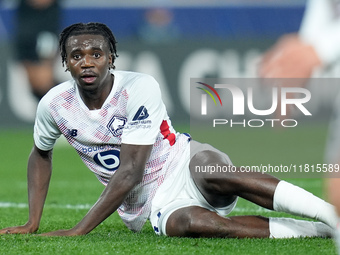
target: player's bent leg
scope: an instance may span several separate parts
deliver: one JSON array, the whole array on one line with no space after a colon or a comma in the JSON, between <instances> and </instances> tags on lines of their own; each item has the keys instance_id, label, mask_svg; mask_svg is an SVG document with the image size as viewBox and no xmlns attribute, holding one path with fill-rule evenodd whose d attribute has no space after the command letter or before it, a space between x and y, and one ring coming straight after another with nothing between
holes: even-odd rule
<instances>
[{"instance_id":1,"label":"player's bent leg","mask_svg":"<svg viewBox=\"0 0 340 255\"><path fill-rule=\"evenodd\" d=\"M269 175L264 175L260 173L248 173L227 171L223 172L196 172L197 166L206 166L210 167L213 166L228 167L228 163L222 154L217 153L213 151L202 151L193 156L189 165L191 174L197 187L202 194L211 205L217 207L222 207L229 204L229 200L236 196L239 196L268 209L273 209L273 198L276 187L279 182L278 179Z\"/></svg>"},{"instance_id":2,"label":"player's bent leg","mask_svg":"<svg viewBox=\"0 0 340 255\"><path fill-rule=\"evenodd\" d=\"M166 223L166 233L168 236L185 237L191 237L196 238L201 237L214 238L212 237L223 238L286 238L309 237L331 237L333 233L333 229L324 223L292 219L288 218L267 218L259 216L234 216L226 218L221 216L214 212L198 206L192 206L179 209L173 212L168 219Z\"/></svg>"},{"instance_id":3,"label":"player's bent leg","mask_svg":"<svg viewBox=\"0 0 340 255\"><path fill-rule=\"evenodd\" d=\"M277 211L289 213L300 216L315 219L323 222L334 228L337 222L337 217L333 206L303 189L284 181L281 181L269 175L264 175L260 173L225 172L215 173L208 172L200 173L195 172L196 166L217 166L215 165L226 166L228 164L222 154L217 153L213 151L201 151L191 158L190 165L191 174L197 187L202 194L211 205L217 207L222 207L229 204L230 199L234 196L239 196L268 209L273 209Z\"/></svg>"},{"instance_id":4,"label":"player's bent leg","mask_svg":"<svg viewBox=\"0 0 340 255\"><path fill-rule=\"evenodd\" d=\"M270 236L268 219L263 217L255 216L236 216L228 218L223 217L214 212L204 208L196 206L192 206L179 209L172 213L168 219L166 225L166 233L168 236L187 237L204 237L235 238L265 238Z\"/></svg>"}]
</instances>

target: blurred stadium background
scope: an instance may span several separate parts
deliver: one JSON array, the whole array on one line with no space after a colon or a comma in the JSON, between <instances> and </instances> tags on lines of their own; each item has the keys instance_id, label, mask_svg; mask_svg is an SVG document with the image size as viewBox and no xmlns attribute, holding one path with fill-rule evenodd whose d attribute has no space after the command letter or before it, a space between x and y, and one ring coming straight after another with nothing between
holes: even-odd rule
<instances>
[{"instance_id":1,"label":"blurred stadium background","mask_svg":"<svg viewBox=\"0 0 340 255\"><path fill-rule=\"evenodd\" d=\"M189 111L189 78L212 77L256 77L256 62L263 51L269 48L281 35L298 31L305 7L305 0L189 0L185 1L175 0L129 0L125 1L113 0L73 0L71 1L62 1L62 20L61 29L73 23L95 21L106 23L113 31L118 41L118 49L119 57L116 63L116 68L144 72L152 75L161 83L164 100L168 108L170 116L176 121L183 121L187 119ZM13 18L16 12L17 0L1 0L0 16L1 20L0 29L0 73L1 77L0 90L0 127L32 126L35 114L36 102L30 93L25 73L15 60L11 43L15 29ZM313 119L326 119L331 111L331 104L339 86L333 83L327 86L312 86L311 90L313 97L310 107L313 111ZM152 36L143 30L149 10L166 9L168 13L168 19L159 22L171 22L173 29L166 34L155 36L154 41ZM58 58L55 65L56 75L60 81L70 78L64 71ZM340 72L338 64L318 74L320 78L326 73L327 77L337 77Z\"/></svg>"},{"instance_id":2,"label":"blurred stadium background","mask_svg":"<svg viewBox=\"0 0 340 255\"><path fill-rule=\"evenodd\" d=\"M63 0L62 5L62 19L61 29L73 23L94 21L106 23L113 31L118 41L118 51L119 57L116 62L116 69L139 71L151 74L157 79L162 87L164 100L177 129L178 123L185 124L181 127L185 132L189 123L190 99L190 78L217 77L252 78L256 77L256 64L262 52L269 48L281 35L298 31L305 7L306 0L117 0ZM27 203L25 162L32 145L32 130L37 102L30 92L25 72L15 59L12 42L15 30L14 17L17 5L17 0L0 0L0 139L2 163L0 174L1 201L8 202ZM305 126L287 131L262 129L232 129L222 140L220 134L225 134L223 127L216 129L215 137L206 136L206 139L218 148L225 149L236 165L285 164L313 164L322 163L327 130L326 125L329 121L334 99L340 87L335 79L331 82L322 81L322 86L316 81L309 88L313 96L308 106L318 127ZM74 162L75 154L71 147L65 148L56 147L54 182L47 203L52 209L47 208L47 218L56 215L54 205L93 203L102 189L88 170L88 175L79 159ZM141 37L145 23L148 10L165 9L169 11L169 18L174 28L171 33L154 37L150 34ZM301 252L294 246L284 254L331 254L319 252L324 247L334 250L331 242L324 239L312 246L298 240ZM4 208L1 228L12 224L16 221L22 223L26 218L26 208L19 210L14 205L13 208ZM292 244L292 240L281 245L270 240L255 250L253 254L278 254L282 247L286 248ZM320 196L323 196L322 179L311 179L306 180L300 179L295 183ZM176 252L183 247L191 246L205 252L204 248L231 246L230 242L214 245L203 240L200 244L188 245L182 242L174 243ZM53 230L60 225L66 228L75 225L70 221L64 224L66 218L52 218L41 231ZM4 247L19 254L16 249L24 247L29 243L26 235L24 238L16 237ZM316 74L316 77L340 77L340 62ZM69 74L64 72L59 57L55 65L56 75L60 81L70 78ZM258 213L257 208L241 203L239 212ZM66 238L51 243L52 249L67 247ZM242 250L244 244L237 241L234 250ZM84 186L95 190L84 195ZM74 183L73 178L81 178L81 182ZM253 242L246 241L253 251ZM146 244L156 243L147 238ZM103 239L107 240L107 235L103 233ZM132 235L134 244L137 236ZM72 174L77 177L67 179ZM100 248L105 247L98 241ZM127 237L127 244L132 242ZM163 247L163 242L156 242ZM59 215L67 215L68 211ZM86 240L83 244L88 248ZM74 246L73 238L70 245Z\"/></svg>"}]
</instances>

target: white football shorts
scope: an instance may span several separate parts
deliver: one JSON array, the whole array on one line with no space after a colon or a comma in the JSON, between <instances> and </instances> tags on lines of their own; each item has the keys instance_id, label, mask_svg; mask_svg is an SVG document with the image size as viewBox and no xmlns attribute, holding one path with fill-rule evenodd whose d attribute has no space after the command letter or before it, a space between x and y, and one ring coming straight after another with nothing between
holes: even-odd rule
<instances>
[{"instance_id":1,"label":"white football shorts","mask_svg":"<svg viewBox=\"0 0 340 255\"><path fill-rule=\"evenodd\" d=\"M230 164L232 163L227 155L208 144L202 144L192 140L191 139L190 144L184 152L176 169L170 175L166 177L163 183L158 189L152 202L150 221L156 234L161 235L166 235L166 224L168 219L173 212L184 207L195 206L199 206L217 213L222 216L225 216L233 210L237 202L237 198L228 206L221 208L216 208L210 205L199 191L191 175L189 168L190 159L198 152L207 150L214 151L223 155Z\"/></svg>"}]
</instances>

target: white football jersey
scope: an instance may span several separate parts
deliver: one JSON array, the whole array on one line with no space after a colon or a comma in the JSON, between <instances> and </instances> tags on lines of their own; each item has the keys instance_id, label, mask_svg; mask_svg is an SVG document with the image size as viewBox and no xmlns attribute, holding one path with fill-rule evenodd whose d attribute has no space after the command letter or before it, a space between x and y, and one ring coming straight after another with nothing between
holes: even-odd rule
<instances>
[{"instance_id":1,"label":"white football jersey","mask_svg":"<svg viewBox=\"0 0 340 255\"><path fill-rule=\"evenodd\" d=\"M105 186L120 164L120 144L153 145L151 154L146 166L142 182L133 189L117 211L130 230L139 231L142 227L150 214L151 202L158 187L163 183L164 179L177 165L181 154L189 144L187 135L176 133L172 126L163 103L158 83L149 75L131 72L119 71L112 71L115 77L113 88L100 110L89 110L81 98L75 81L68 81L51 89L39 103L34 129L34 140L37 147L42 150L48 150L52 149L57 138L62 134L66 137L67 141L74 147L87 167L93 172Z\"/></svg>"}]
</instances>

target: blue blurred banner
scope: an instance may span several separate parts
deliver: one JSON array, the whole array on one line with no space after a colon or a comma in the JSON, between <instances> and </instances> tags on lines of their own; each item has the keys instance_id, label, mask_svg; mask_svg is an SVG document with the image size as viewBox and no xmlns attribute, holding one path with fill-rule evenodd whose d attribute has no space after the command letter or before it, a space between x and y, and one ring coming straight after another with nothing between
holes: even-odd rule
<instances>
[{"instance_id":1,"label":"blue blurred banner","mask_svg":"<svg viewBox=\"0 0 340 255\"><path fill-rule=\"evenodd\" d=\"M171 7L170 9L173 15L173 22L179 29L182 38L189 39L196 39L207 38L212 40L216 39L210 37L227 38L232 38L277 37L282 34L297 31L304 11L304 5L287 5L280 6L270 5L248 5L244 6L240 5L221 6ZM63 8L62 21L62 27L79 22L102 22L108 25L119 39L134 38L136 35L140 26L145 22L145 13L152 7L124 7L104 6L99 4L95 8L82 5ZM0 16L3 20L5 26L11 36L15 28L15 24L13 24L13 17L15 14L15 8L0 8Z\"/></svg>"}]
</instances>

